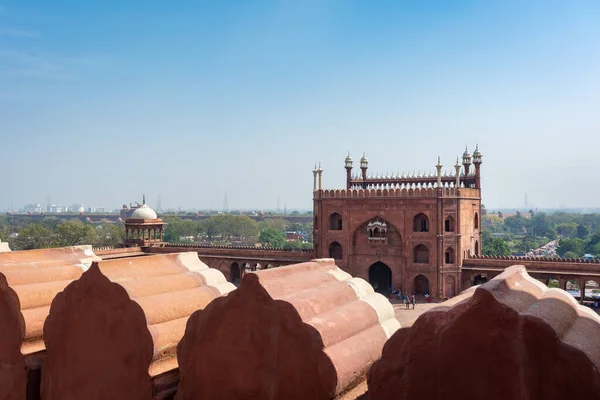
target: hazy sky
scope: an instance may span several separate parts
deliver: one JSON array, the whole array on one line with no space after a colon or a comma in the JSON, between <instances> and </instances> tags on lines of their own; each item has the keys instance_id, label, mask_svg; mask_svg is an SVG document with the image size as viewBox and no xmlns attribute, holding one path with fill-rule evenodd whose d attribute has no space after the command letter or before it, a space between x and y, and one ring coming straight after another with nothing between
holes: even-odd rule
<instances>
[{"instance_id":1,"label":"hazy sky","mask_svg":"<svg viewBox=\"0 0 600 400\"><path fill-rule=\"evenodd\" d=\"M231 208L275 208L279 197L281 207L312 209L312 171L315 161L322 161L325 188L342 188L345 184L343 161L349 149L356 162L366 150L372 172L431 171L439 156L449 170L468 143L471 153L477 141L483 154L482 179L484 202L488 208L522 206L526 192L530 203L540 207L599 206L600 96L600 1L490 1L360 1L342 0L166 2L160 1L0 0L0 210L33 202L45 204L48 194L55 204L115 207L137 200L145 193L152 207L161 193L163 207L222 208L225 191Z\"/></svg>"}]
</instances>

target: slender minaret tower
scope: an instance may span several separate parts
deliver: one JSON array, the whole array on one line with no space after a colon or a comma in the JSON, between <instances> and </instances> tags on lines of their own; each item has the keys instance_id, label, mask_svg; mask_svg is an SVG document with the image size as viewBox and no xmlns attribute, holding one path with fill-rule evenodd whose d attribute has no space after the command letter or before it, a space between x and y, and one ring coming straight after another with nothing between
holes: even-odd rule
<instances>
[{"instance_id":1,"label":"slender minaret tower","mask_svg":"<svg viewBox=\"0 0 600 400\"><path fill-rule=\"evenodd\" d=\"M441 163L439 155L438 157L438 161L436 166L435 166L437 170L437 188L441 188L442 186L442 173L441 173L443 165Z\"/></svg>"},{"instance_id":2,"label":"slender minaret tower","mask_svg":"<svg viewBox=\"0 0 600 400\"><path fill-rule=\"evenodd\" d=\"M457 156L456 163L455 165L454 165L456 173L456 180L455 187L456 189L460 188L460 173L461 165L459 161L459 159Z\"/></svg>"},{"instance_id":3,"label":"slender minaret tower","mask_svg":"<svg viewBox=\"0 0 600 400\"><path fill-rule=\"evenodd\" d=\"M465 172L465 178L469 175L471 163L471 156L467 148L466 148L462 158L463 160L463 164Z\"/></svg>"},{"instance_id":4,"label":"slender minaret tower","mask_svg":"<svg viewBox=\"0 0 600 400\"><path fill-rule=\"evenodd\" d=\"M351 189L351 180L352 178L351 173L353 166L353 160L351 156L350 157L350 153L348 150L348 154L345 160L345 167L347 174L347 190Z\"/></svg>"},{"instance_id":5,"label":"slender minaret tower","mask_svg":"<svg viewBox=\"0 0 600 400\"><path fill-rule=\"evenodd\" d=\"M313 190L314 192L317 191L317 178L318 172L317 165L315 162L315 166L313 170L314 181Z\"/></svg>"},{"instance_id":6,"label":"slender minaret tower","mask_svg":"<svg viewBox=\"0 0 600 400\"><path fill-rule=\"evenodd\" d=\"M475 188L477 189L481 189L480 174L480 168L482 161L482 154L479 150L478 148L478 144L477 143L475 151L473 154L473 163L475 167Z\"/></svg>"},{"instance_id":7,"label":"slender minaret tower","mask_svg":"<svg viewBox=\"0 0 600 400\"><path fill-rule=\"evenodd\" d=\"M321 163L319 161L319 167L317 171L318 173L318 190L322 190L323 189L322 184L322 175L323 171L321 167Z\"/></svg>"},{"instance_id":8,"label":"slender minaret tower","mask_svg":"<svg viewBox=\"0 0 600 400\"><path fill-rule=\"evenodd\" d=\"M363 155L360 161L360 167L362 172L363 188L364 189L368 188L367 187L367 174L368 164L368 160L366 157L366 153L363 153Z\"/></svg>"}]
</instances>

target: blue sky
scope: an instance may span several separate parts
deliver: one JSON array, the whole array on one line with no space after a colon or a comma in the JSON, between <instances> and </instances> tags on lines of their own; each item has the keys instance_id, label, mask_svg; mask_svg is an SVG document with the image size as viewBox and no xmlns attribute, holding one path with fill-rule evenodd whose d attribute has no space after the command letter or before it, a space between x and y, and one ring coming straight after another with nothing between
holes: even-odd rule
<instances>
[{"instance_id":1,"label":"blue sky","mask_svg":"<svg viewBox=\"0 0 600 400\"><path fill-rule=\"evenodd\" d=\"M160 193L163 207L221 208L226 191L230 208L275 208L279 198L281 207L311 209L313 162L321 160L326 188L344 187L343 159L349 149L356 160L366 150L373 172L431 171L439 155L449 170L466 145L478 143L483 154L482 177L484 203L490 208L521 206L526 192L531 203L539 207L597 206L600 193L597 164L600 134L600 1L340 1L221 1L217 2L99 1L0 1L0 138L2 146L0 209L32 202L45 204L49 194L53 203L111 207L137 200L145 193L152 207Z\"/></svg>"}]
</instances>

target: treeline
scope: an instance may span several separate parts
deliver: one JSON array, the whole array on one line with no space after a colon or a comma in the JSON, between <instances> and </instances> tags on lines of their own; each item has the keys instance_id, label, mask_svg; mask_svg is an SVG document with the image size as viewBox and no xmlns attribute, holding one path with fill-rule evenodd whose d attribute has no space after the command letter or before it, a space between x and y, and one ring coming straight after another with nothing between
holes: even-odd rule
<instances>
[{"instance_id":1,"label":"treeline","mask_svg":"<svg viewBox=\"0 0 600 400\"><path fill-rule=\"evenodd\" d=\"M110 222L94 224L81 221L77 219L69 220L60 220L56 218L49 217L37 222L14 220L2 216L0 220L0 240L7 241L13 250L25 250L56 247L60 247L87 244L97 247L110 246L114 247L120 245L124 239L125 231L123 224Z\"/></svg>"},{"instance_id":2,"label":"treeline","mask_svg":"<svg viewBox=\"0 0 600 400\"><path fill-rule=\"evenodd\" d=\"M163 236L165 241L173 243L203 243L223 245L253 245L260 243L265 246L289 248L312 248L312 223L306 224L290 223L283 219L268 219L259 223L247 216L222 214L210 218L196 221L169 216L164 218L165 226ZM286 242L285 231L306 232L306 243L299 241Z\"/></svg>"},{"instance_id":3,"label":"treeline","mask_svg":"<svg viewBox=\"0 0 600 400\"><path fill-rule=\"evenodd\" d=\"M482 249L483 255L506 255L517 254L522 255L542 246L552 240L558 240L558 246L555 254L561 257L572 258L581 257L587 253L600 257L600 214L576 214L560 212L550 214L529 212L525 215L517 211L514 215L505 217L501 212L482 216L482 226L483 232Z\"/></svg>"}]
</instances>

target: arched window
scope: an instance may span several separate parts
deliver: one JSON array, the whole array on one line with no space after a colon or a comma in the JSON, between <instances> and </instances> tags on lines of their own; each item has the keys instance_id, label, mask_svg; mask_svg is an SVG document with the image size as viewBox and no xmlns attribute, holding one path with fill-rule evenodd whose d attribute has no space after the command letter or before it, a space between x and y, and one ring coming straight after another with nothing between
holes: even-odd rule
<instances>
[{"instance_id":1,"label":"arched window","mask_svg":"<svg viewBox=\"0 0 600 400\"><path fill-rule=\"evenodd\" d=\"M429 230L429 224L428 217L424 214L422 213L418 213L414 218L414 223L413 230L416 232L428 232Z\"/></svg>"},{"instance_id":2,"label":"arched window","mask_svg":"<svg viewBox=\"0 0 600 400\"><path fill-rule=\"evenodd\" d=\"M454 250L450 247L448 247L445 252L445 263L448 264L454 264L455 262L455 254Z\"/></svg>"},{"instance_id":3,"label":"arched window","mask_svg":"<svg viewBox=\"0 0 600 400\"><path fill-rule=\"evenodd\" d=\"M479 255L479 245L478 241L475 241L475 255Z\"/></svg>"},{"instance_id":4,"label":"arched window","mask_svg":"<svg viewBox=\"0 0 600 400\"><path fill-rule=\"evenodd\" d=\"M332 230L341 230L342 228L342 219L339 213L334 213L330 215L329 222L330 220L329 229Z\"/></svg>"},{"instance_id":5,"label":"arched window","mask_svg":"<svg viewBox=\"0 0 600 400\"><path fill-rule=\"evenodd\" d=\"M477 211L474 216L474 227L475 229L479 229L479 219Z\"/></svg>"},{"instance_id":6,"label":"arched window","mask_svg":"<svg viewBox=\"0 0 600 400\"><path fill-rule=\"evenodd\" d=\"M452 216L448 216L448 217L445 221L444 228L445 226L445 232L454 232L455 230L455 226L454 228L455 222L454 217Z\"/></svg>"},{"instance_id":7,"label":"arched window","mask_svg":"<svg viewBox=\"0 0 600 400\"><path fill-rule=\"evenodd\" d=\"M329 249L329 254L330 258L337 259L342 259L342 247L338 242L334 242L330 244Z\"/></svg>"},{"instance_id":8,"label":"arched window","mask_svg":"<svg viewBox=\"0 0 600 400\"><path fill-rule=\"evenodd\" d=\"M429 263L429 251L428 249L425 245L421 244L415 247L413 252L414 258L414 263L422 263L426 264Z\"/></svg>"}]
</instances>

